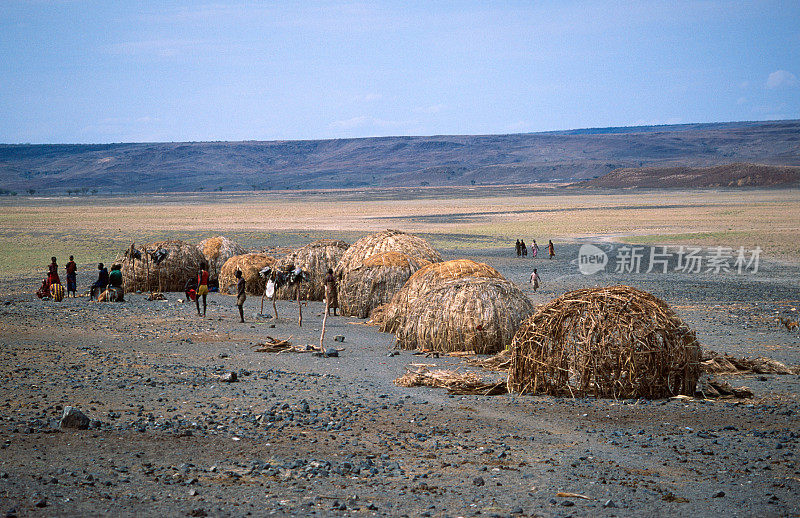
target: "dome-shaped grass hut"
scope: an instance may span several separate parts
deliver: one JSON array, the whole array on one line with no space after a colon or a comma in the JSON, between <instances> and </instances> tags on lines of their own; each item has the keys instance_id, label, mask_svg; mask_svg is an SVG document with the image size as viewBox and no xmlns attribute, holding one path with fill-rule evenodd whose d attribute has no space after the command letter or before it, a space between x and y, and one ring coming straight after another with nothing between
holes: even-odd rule
<instances>
[{"instance_id":1,"label":"dome-shaped grass hut","mask_svg":"<svg viewBox=\"0 0 800 518\"><path fill-rule=\"evenodd\" d=\"M346 242L338 240L322 239L308 244L286 255L277 261L276 267L285 270L298 267L308 274L307 280L299 284L300 300L324 300L324 280L328 269L334 269L349 246ZM276 290L276 299L296 299L295 286L285 285Z\"/></svg>"},{"instance_id":2,"label":"dome-shaped grass hut","mask_svg":"<svg viewBox=\"0 0 800 518\"><path fill-rule=\"evenodd\" d=\"M444 282L429 290L424 297L419 297L407 306L405 318L396 330L397 344L401 349L425 349L443 352L468 351L484 354L499 352L510 344L519 325L534 312L534 305L523 292L512 283L502 278L465 277Z\"/></svg>"},{"instance_id":3,"label":"dome-shaped grass hut","mask_svg":"<svg viewBox=\"0 0 800 518\"><path fill-rule=\"evenodd\" d=\"M456 259L447 261L429 264L415 272L401 289L392 297L391 301L371 314L371 323L379 325L382 332L394 333L402 323L409 306L421 297L425 297L428 292L444 282L465 277L473 277L503 279L502 275L491 266L468 259Z\"/></svg>"},{"instance_id":4,"label":"dome-shaped grass hut","mask_svg":"<svg viewBox=\"0 0 800 518\"><path fill-rule=\"evenodd\" d=\"M615 398L661 398L682 394L693 395L700 370L700 347L694 332L662 301L649 293L627 286L573 290L543 306L521 326L513 340L508 387L510 392L579 397L589 396Z\"/></svg>"},{"instance_id":5,"label":"dome-shaped grass hut","mask_svg":"<svg viewBox=\"0 0 800 518\"><path fill-rule=\"evenodd\" d=\"M142 291L183 291L186 281L193 276L196 276L204 257L196 245L179 240L168 240L150 243L139 247L132 245L116 262L122 265L123 283L125 292Z\"/></svg>"},{"instance_id":6,"label":"dome-shaped grass hut","mask_svg":"<svg viewBox=\"0 0 800 518\"><path fill-rule=\"evenodd\" d=\"M387 252L378 254L368 258L357 268L346 271L339 285L338 299L340 311L343 316L354 316L365 319L374 308L389 301L396 292L401 289L412 274L429 263L428 261L396 252Z\"/></svg>"},{"instance_id":7,"label":"dome-shaped grass hut","mask_svg":"<svg viewBox=\"0 0 800 518\"><path fill-rule=\"evenodd\" d=\"M217 236L202 240L198 246L200 250L203 254L208 264L209 277L213 280L217 280L220 274L222 267L227 260L233 256L245 254L248 251L225 236Z\"/></svg>"},{"instance_id":8,"label":"dome-shaped grass hut","mask_svg":"<svg viewBox=\"0 0 800 518\"><path fill-rule=\"evenodd\" d=\"M241 270L246 283L246 293L254 295L262 295L264 292L266 281L259 277L259 271L267 266L273 266L276 262L274 258L266 254L260 253L248 253L232 257L225 262L220 270L219 281L219 289L220 293L229 294L235 294L237 280L235 276L236 270Z\"/></svg>"},{"instance_id":9,"label":"dome-shaped grass hut","mask_svg":"<svg viewBox=\"0 0 800 518\"><path fill-rule=\"evenodd\" d=\"M387 252L398 252L409 257L421 259L430 262L442 262L442 257L425 239L397 230L385 230L380 232L363 237L357 241L347 249L341 258L335 270L336 275L341 278L345 272L359 267L371 256Z\"/></svg>"}]
</instances>

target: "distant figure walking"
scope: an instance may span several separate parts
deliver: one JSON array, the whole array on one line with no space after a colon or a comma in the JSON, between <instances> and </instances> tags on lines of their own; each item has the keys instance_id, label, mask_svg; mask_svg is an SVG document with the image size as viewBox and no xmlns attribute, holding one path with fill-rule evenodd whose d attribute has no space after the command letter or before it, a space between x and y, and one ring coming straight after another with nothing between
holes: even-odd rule
<instances>
[{"instance_id":1,"label":"distant figure walking","mask_svg":"<svg viewBox=\"0 0 800 518\"><path fill-rule=\"evenodd\" d=\"M524 241L525 240L520 240L520 245L522 256L527 257L527 246Z\"/></svg>"},{"instance_id":2,"label":"distant figure walking","mask_svg":"<svg viewBox=\"0 0 800 518\"><path fill-rule=\"evenodd\" d=\"M549 258L551 259L555 256L554 247L552 240L549 240L548 248L549 252Z\"/></svg>"},{"instance_id":3,"label":"distant figure walking","mask_svg":"<svg viewBox=\"0 0 800 518\"><path fill-rule=\"evenodd\" d=\"M540 285L540 277L537 272L537 268L534 268L533 272L530 277L530 282L533 286L533 291L536 292Z\"/></svg>"},{"instance_id":4,"label":"distant figure walking","mask_svg":"<svg viewBox=\"0 0 800 518\"><path fill-rule=\"evenodd\" d=\"M103 263L98 263L98 279L92 286L90 290L90 300L94 299L100 295L104 291L105 291L109 283L109 274L107 268L104 267Z\"/></svg>"},{"instance_id":5,"label":"distant figure walking","mask_svg":"<svg viewBox=\"0 0 800 518\"><path fill-rule=\"evenodd\" d=\"M203 307L202 317L206 317L207 303L207 296L209 292L208 287L209 273L207 270L207 262L201 262L199 272L198 270L197 282L198 286L196 299L195 299L198 315L201 316L200 309L200 298L202 295Z\"/></svg>"},{"instance_id":6,"label":"distant figure walking","mask_svg":"<svg viewBox=\"0 0 800 518\"><path fill-rule=\"evenodd\" d=\"M56 257L51 257L51 262L48 267L48 285L56 284L60 284L60 279L58 273L58 267Z\"/></svg>"},{"instance_id":7,"label":"distant figure walking","mask_svg":"<svg viewBox=\"0 0 800 518\"><path fill-rule=\"evenodd\" d=\"M245 323L244 319L243 306L246 299L246 282L242 274L241 270L236 269L235 276L237 279L237 306L239 311L240 317L240 323Z\"/></svg>"},{"instance_id":8,"label":"distant figure walking","mask_svg":"<svg viewBox=\"0 0 800 518\"><path fill-rule=\"evenodd\" d=\"M77 284L76 277L77 267L74 258L71 254L69 257L69 262L65 265L67 284L67 296L71 292L73 297L76 297L76 290Z\"/></svg>"},{"instance_id":9,"label":"distant figure walking","mask_svg":"<svg viewBox=\"0 0 800 518\"><path fill-rule=\"evenodd\" d=\"M538 244L537 245L535 238L531 247L532 257L535 258L537 257L539 249Z\"/></svg>"},{"instance_id":10,"label":"distant figure walking","mask_svg":"<svg viewBox=\"0 0 800 518\"><path fill-rule=\"evenodd\" d=\"M325 294L326 306L329 314L331 309L333 309L333 315L336 316L336 311L338 307L338 301L337 282L332 269L328 268L324 281L325 287Z\"/></svg>"},{"instance_id":11,"label":"distant figure walking","mask_svg":"<svg viewBox=\"0 0 800 518\"><path fill-rule=\"evenodd\" d=\"M516 253L517 257L521 256L521 244L519 238L518 240L517 238L515 247Z\"/></svg>"}]
</instances>

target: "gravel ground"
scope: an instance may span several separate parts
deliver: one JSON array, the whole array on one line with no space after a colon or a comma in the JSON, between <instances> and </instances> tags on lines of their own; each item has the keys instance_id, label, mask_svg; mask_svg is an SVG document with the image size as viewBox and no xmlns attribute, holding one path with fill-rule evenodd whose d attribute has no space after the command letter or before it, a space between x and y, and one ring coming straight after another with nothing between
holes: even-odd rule
<instances>
[{"instance_id":1,"label":"gravel ground","mask_svg":"<svg viewBox=\"0 0 800 518\"><path fill-rule=\"evenodd\" d=\"M454 357L421 358L406 351L390 357L394 338L351 318L329 318L325 345L342 349L338 358L253 352L252 347L268 335L301 343L318 343L323 306L313 301L304 310L303 328L297 326L297 304L278 301L280 320L258 316L258 298L246 301L246 323L240 325L233 298L212 293L207 319L198 318L193 306L177 301L183 294L168 294L168 301L152 302L131 293L124 304L91 303L85 298L41 302L34 295L39 279L0 280L0 376L0 510L10 516L87 516L110 515L217 516L275 515L280 516L782 516L800 513L800 468L798 464L800 389L797 376L734 376L725 379L735 386L748 385L756 395L750 400L601 400L522 396L451 396L439 389L396 387L392 382L409 364L422 362L455 368L463 363ZM540 304L577 287L624 283L648 290L670 303L695 330L704 347L737 355L767 356L789 364L800 364L800 335L777 325L778 316L796 317L800 296L798 265L765 261L757 275L630 274L582 276L574 263L578 243L560 246L557 260L511 257L507 250L444 251L447 258L468 257L492 264ZM62 430L58 423L65 406L77 407L91 419L88 430ZM543 287L535 295L525 281L535 265L543 278ZM234 371L236 382L223 381Z\"/></svg>"}]
</instances>

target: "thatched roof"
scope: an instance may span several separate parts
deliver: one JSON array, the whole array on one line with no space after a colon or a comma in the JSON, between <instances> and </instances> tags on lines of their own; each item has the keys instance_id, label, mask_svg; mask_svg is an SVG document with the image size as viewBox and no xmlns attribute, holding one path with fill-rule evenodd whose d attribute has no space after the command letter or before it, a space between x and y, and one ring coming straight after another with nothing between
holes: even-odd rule
<instances>
[{"instance_id":1,"label":"thatched roof","mask_svg":"<svg viewBox=\"0 0 800 518\"><path fill-rule=\"evenodd\" d=\"M276 267L283 269L291 269L299 267L308 274L308 280L299 284L301 300L324 300L324 280L328 269L334 269L350 245L346 242L338 240L322 239L308 244L287 254L277 261ZM276 299L292 299L296 297L295 286L286 285L276 290Z\"/></svg>"},{"instance_id":2,"label":"thatched roof","mask_svg":"<svg viewBox=\"0 0 800 518\"><path fill-rule=\"evenodd\" d=\"M247 253L248 251L225 236L217 236L202 240L198 246L205 258L208 265L208 269L211 279L218 279L223 264L231 257Z\"/></svg>"},{"instance_id":3,"label":"thatched roof","mask_svg":"<svg viewBox=\"0 0 800 518\"><path fill-rule=\"evenodd\" d=\"M159 284L162 291L182 291L187 280L193 276L196 276L204 257L196 245L178 240L169 240L150 243L136 248L141 255L141 259L133 259L127 251L114 262L122 265L123 285L126 292L137 291L155 291L159 289ZM167 250L167 256L157 265L148 254L159 249Z\"/></svg>"},{"instance_id":4,"label":"thatched roof","mask_svg":"<svg viewBox=\"0 0 800 518\"><path fill-rule=\"evenodd\" d=\"M463 351L474 351L480 354L498 352L509 345L520 323L534 312L534 305L516 285L504 279L473 277L466 277L443 282L409 304L403 321L396 330L397 342L402 349L427 349L444 352Z\"/></svg>"},{"instance_id":5,"label":"thatched roof","mask_svg":"<svg viewBox=\"0 0 800 518\"><path fill-rule=\"evenodd\" d=\"M397 230L385 230L380 232L363 237L350 246L340 260L335 270L337 276L342 277L346 271L358 268L368 257L386 252L398 252L414 258L418 258L430 262L440 262L442 257L425 239Z\"/></svg>"},{"instance_id":6,"label":"thatched roof","mask_svg":"<svg viewBox=\"0 0 800 518\"><path fill-rule=\"evenodd\" d=\"M221 269L219 279L219 289L220 293L235 294L237 280L235 276L236 269L241 270L246 283L246 289L247 293L255 295L263 295L266 282L259 277L259 271L266 266L273 266L276 262L274 258L266 254L260 253L248 253L232 257L225 262Z\"/></svg>"},{"instance_id":7,"label":"thatched roof","mask_svg":"<svg viewBox=\"0 0 800 518\"><path fill-rule=\"evenodd\" d=\"M430 290L447 281L465 277L474 277L503 279L502 275L495 269L488 265L467 259L456 259L427 265L415 272L401 289L394 296L391 301L371 315L372 319L371 323L380 325L381 331L394 333L401 324L404 319L408 306L418 299L425 296Z\"/></svg>"},{"instance_id":8,"label":"thatched roof","mask_svg":"<svg viewBox=\"0 0 800 518\"><path fill-rule=\"evenodd\" d=\"M700 347L695 335L665 302L646 292L626 286L573 290L543 306L520 327L513 340L508 387L511 392L558 395L575 397L656 398L685 394L693 396L700 371Z\"/></svg>"},{"instance_id":9,"label":"thatched roof","mask_svg":"<svg viewBox=\"0 0 800 518\"><path fill-rule=\"evenodd\" d=\"M342 315L366 318L374 308L389 301L394 294L400 289L414 272L429 263L428 261L396 252L387 252L371 256L363 261L359 267L351 270L346 270L339 286L338 295L339 307Z\"/></svg>"}]
</instances>

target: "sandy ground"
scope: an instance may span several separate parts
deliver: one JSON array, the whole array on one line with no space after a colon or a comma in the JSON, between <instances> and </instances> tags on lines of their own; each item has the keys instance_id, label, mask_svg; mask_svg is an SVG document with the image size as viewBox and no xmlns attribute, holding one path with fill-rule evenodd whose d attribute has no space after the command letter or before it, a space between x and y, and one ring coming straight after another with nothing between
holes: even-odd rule
<instances>
[{"instance_id":1,"label":"sandy ground","mask_svg":"<svg viewBox=\"0 0 800 518\"><path fill-rule=\"evenodd\" d=\"M295 304L280 301L280 320L258 316L258 299L246 301L246 324L239 324L233 298L212 293L207 318L199 319L193 307L177 301L183 294L169 294L165 302L147 302L142 295L128 294L125 304L94 304L83 298L58 303L38 300L33 294L39 279L19 277L0 281L0 448L0 511L19 516L248 516L791 516L800 513L800 469L798 465L800 386L797 376L735 376L726 379L735 386L749 385L756 397L746 400L577 400L527 396L451 396L439 389L397 387L392 382L413 362L455 367L463 363L457 358L421 358L406 351L390 357L394 339L351 318L329 318L325 344L342 348L339 358L253 352L252 347L269 335L303 343L318 343L322 303L308 303L300 329ZM609 274L582 276L574 263L579 244L561 246L556 260L511 257L511 250L461 248L443 252L446 258L468 257L492 264L540 304L577 287L622 283L648 290L670 303L696 331L703 346L737 355L766 356L791 364L800 364L800 335L777 325L778 316L796 317L800 301L800 276L797 264L765 261L757 274ZM78 407L93 420L89 430L59 430L58 421L66 405ZM535 295L525 281L535 265L544 281ZM221 381L229 371L239 374L235 384ZM557 496L560 491L586 496Z\"/></svg>"}]
</instances>

